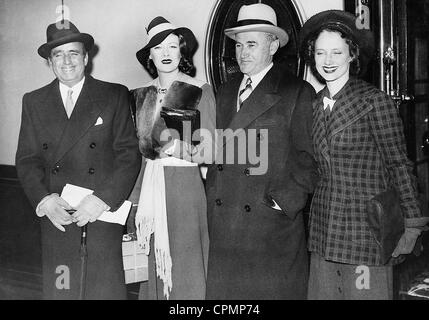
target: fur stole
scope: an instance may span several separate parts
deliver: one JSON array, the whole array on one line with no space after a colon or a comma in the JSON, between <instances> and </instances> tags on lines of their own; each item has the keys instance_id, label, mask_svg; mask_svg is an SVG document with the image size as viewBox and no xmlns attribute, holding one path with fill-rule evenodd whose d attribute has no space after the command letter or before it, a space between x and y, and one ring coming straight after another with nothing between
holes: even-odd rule
<instances>
[{"instance_id":1,"label":"fur stole","mask_svg":"<svg viewBox=\"0 0 429 320\"><path fill-rule=\"evenodd\" d=\"M167 128L163 119L161 118L159 113L155 115L157 99L157 88L153 85L140 88L131 91L132 105L136 127L139 140L139 148L144 157L153 160L159 156L159 151L162 147L159 139L162 131ZM200 87L180 81L174 81L168 90L163 100L162 106L185 110L196 109L201 99L202 91Z\"/></svg>"}]
</instances>

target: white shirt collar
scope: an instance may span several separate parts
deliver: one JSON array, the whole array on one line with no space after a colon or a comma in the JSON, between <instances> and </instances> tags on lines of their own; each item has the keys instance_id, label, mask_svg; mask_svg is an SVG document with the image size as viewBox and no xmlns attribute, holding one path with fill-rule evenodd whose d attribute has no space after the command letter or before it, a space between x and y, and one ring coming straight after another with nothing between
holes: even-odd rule
<instances>
[{"instance_id":1,"label":"white shirt collar","mask_svg":"<svg viewBox=\"0 0 429 320\"><path fill-rule=\"evenodd\" d=\"M70 87L66 85L61 82L59 82L59 87L61 95L62 100L64 105L66 104L67 94L70 89L73 91L72 96L72 98L75 105L78 98L83 87L84 81L85 81L85 77L84 75L83 79L76 84L72 87Z\"/></svg>"},{"instance_id":2,"label":"white shirt collar","mask_svg":"<svg viewBox=\"0 0 429 320\"><path fill-rule=\"evenodd\" d=\"M323 107L325 111L329 106L331 112L333 108L336 101L336 100L331 99L325 96L323 99Z\"/></svg>"},{"instance_id":3,"label":"white shirt collar","mask_svg":"<svg viewBox=\"0 0 429 320\"><path fill-rule=\"evenodd\" d=\"M256 90L255 89L260 82L261 82L264 77L273 66L273 62L270 63L270 64L258 73L254 75L250 76L250 77L252 81L252 90ZM248 75L244 75L244 76L241 83L239 91L245 87L245 84L247 80L249 77Z\"/></svg>"}]
</instances>

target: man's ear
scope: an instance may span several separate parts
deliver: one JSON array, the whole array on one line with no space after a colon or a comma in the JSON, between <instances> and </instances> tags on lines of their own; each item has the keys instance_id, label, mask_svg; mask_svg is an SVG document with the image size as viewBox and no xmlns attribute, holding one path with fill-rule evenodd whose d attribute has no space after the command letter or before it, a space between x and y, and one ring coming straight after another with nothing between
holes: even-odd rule
<instances>
[{"instance_id":1,"label":"man's ear","mask_svg":"<svg viewBox=\"0 0 429 320\"><path fill-rule=\"evenodd\" d=\"M84 65L87 66L89 60L89 56L87 51L85 54L84 61Z\"/></svg>"},{"instance_id":2,"label":"man's ear","mask_svg":"<svg viewBox=\"0 0 429 320\"><path fill-rule=\"evenodd\" d=\"M279 39L275 39L277 40L272 41L270 45L270 55L274 56L274 55L278 50L280 46Z\"/></svg>"}]
</instances>

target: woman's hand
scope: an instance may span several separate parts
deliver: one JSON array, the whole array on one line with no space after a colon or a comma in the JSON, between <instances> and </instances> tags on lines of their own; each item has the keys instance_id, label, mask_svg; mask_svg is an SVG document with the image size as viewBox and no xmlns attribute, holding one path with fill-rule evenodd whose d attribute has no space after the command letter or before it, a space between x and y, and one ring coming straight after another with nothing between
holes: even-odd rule
<instances>
[{"instance_id":1,"label":"woman's hand","mask_svg":"<svg viewBox=\"0 0 429 320\"><path fill-rule=\"evenodd\" d=\"M417 239L421 233L421 230L417 228L406 228L404 233L400 239L393 253L392 252L392 257L397 257L400 255L406 254L410 254L413 250Z\"/></svg>"},{"instance_id":2,"label":"woman's hand","mask_svg":"<svg viewBox=\"0 0 429 320\"><path fill-rule=\"evenodd\" d=\"M172 156L176 158L182 159L187 161L192 162L192 158L193 152L195 152L194 148L191 144L181 140L176 139L172 142L170 142L161 149L160 155L162 158L162 154L169 156Z\"/></svg>"}]
</instances>

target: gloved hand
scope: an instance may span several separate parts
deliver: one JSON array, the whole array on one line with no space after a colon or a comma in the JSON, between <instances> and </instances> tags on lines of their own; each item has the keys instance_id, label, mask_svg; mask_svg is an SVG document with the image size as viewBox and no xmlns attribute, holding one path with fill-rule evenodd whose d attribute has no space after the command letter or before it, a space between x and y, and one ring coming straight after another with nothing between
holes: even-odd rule
<instances>
[{"instance_id":1,"label":"gloved hand","mask_svg":"<svg viewBox=\"0 0 429 320\"><path fill-rule=\"evenodd\" d=\"M100 199L94 195L91 194L84 197L78 205L75 212L72 216L73 218L73 222L77 222L77 226L81 227L85 225L89 222L93 222L97 220L97 218L105 211L107 211L111 208Z\"/></svg>"},{"instance_id":2,"label":"gloved hand","mask_svg":"<svg viewBox=\"0 0 429 320\"><path fill-rule=\"evenodd\" d=\"M399 255L406 254L410 254L413 250L417 239L421 233L422 232L420 229L416 228L405 228L405 232L404 233L398 242L398 243L393 253L392 252L392 257L398 257Z\"/></svg>"},{"instance_id":3,"label":"gloved hand","mask_svg":"<svg viewBox=\"0 0 429 320\"><path fill-rule=\"evenodd\" d=\"M193 154L197 151L190 143L185 142L181 140L176 139L171 143L167 144L163 149L163 152L168 155L177 158L192 162L192 158Z\"/></svg>"},{"instance_id":4,"label":"gloved hand","mask_svg":"<svg viewBox=\"0 0 429 320\"><path fill-rule=\"evenodd\" d=\"M70 215L66 210L70 210L73 209L66 201L57 194L53 193L43 198L39 204L36 209L36 213L40 218L46 215L53 225L61 231L65 232L63 225L68 225L73 223L72 217Z\"/></svg>"}]
</instances>

